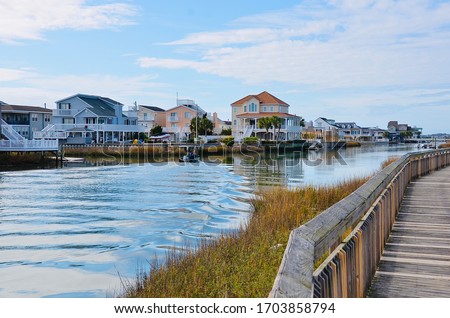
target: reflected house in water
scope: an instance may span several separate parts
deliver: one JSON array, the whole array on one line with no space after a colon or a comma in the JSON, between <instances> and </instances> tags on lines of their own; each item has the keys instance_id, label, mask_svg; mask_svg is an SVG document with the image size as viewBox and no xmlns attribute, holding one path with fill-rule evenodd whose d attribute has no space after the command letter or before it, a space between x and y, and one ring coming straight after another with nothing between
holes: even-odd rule
<instances>
[{"instance_id":1,"label":"reflected house in water","mask_svg":"<svg viewBox=\"0 0 450 318\"><path fill-rule=\"evenodd\" d=\"M302 126L301 127L302 117L290 114L289 109L290 105L269 93L265 91L257 95L249 95L231 104L232 110L232 133L236 141L239 141L247 137L254 135L259 138L265 139L267 133L265 129L259 128L258 121L262 118L276 116L282 119L282 123L278 140L293 140L301 138ZM269 131L268 136L274 133Z\"/></svg>"},{"instance_id":2,"label":"reflected house in water","mask_svg":"<svg viewBox=\"0 0 450 318\"><path fill-rule=\"evenodd\" d=\"M142 130L138 124L137 114L128 111L128 116L123 113L123 104L106 97L92 95L78 94L58 101L56 103L57 108L53 110L53 116L52 123L39 132L35 132L35 138L46 139L58 139L68 143L72 141L75 143L82 143L84 138L84 143L97 142L117 142L133 138L134 135Z\"/></svg>"}]
</instances>

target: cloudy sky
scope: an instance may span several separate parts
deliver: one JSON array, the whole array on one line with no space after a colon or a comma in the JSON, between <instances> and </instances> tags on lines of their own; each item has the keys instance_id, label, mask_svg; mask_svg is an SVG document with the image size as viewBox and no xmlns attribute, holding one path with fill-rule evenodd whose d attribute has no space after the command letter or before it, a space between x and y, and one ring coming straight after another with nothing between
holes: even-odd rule
<instances>
[{"instance_id":1,"label":"cloudy sky","mask_svg":"<svg viewBox=\"0 0 450 318\"><path fill-rule=\"evenodd\" d=\"M79 93L107 96L130 106L135 102L167 108L175 106L176 96L193 99L208 112L218 112L222 120L231 118L230 104L247 95L268 91L291 105L290 112L311 120L321 116L343 121L354 121L363 126L378 126L384 129L390 119L424 128L424 133L450 132L450 1L413 0L409 1L379 0L266 1L262 0L195 1L183 0L159 1L120 0L0 0L0 100L10 103L54 107L54 101Z\"/></svg>"}]
</instances>

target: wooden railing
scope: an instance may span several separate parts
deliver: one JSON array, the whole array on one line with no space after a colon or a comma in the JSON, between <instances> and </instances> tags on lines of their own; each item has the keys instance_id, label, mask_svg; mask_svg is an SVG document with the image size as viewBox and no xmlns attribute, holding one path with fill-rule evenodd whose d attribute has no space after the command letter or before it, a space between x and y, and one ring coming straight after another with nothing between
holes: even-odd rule
<instances>
[{"instance_id":1,"label":"wooden railing","mask_svg":"<svg viewBox=\"0 0 450 318\"><path fill-rule=\"evenodd\" d=\"M410 181L446 166L450 165L450 150L438 150L427 152L411 153L402 157L375 175L362 186L350 195L334 205L306 224L292 231L281 265L270 296L275 297L365 297L369 287L400 206L406 188ZM320 265L316 263L327 257Z\"/></svg>"}]
</instances>

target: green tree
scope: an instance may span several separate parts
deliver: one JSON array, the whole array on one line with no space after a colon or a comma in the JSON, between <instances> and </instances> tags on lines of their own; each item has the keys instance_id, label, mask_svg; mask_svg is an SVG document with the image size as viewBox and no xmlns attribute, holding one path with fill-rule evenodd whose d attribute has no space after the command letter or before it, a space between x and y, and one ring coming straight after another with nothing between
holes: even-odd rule
<instances>
[{"instance_id":1,"label":"green tree","mask_svg":"<svg viewBox=\"0 0 450 318\"><path fill-rule=\"evenodd\" d=\"M265 139L267 139L267 135L269 131L269 130L272 126L272 122L271 117L263 117L258 120L258 127L261 129L265 129L266 131Z\"/></svg>"},{"instance_id":2,"label":"green tree","mask_svg":"<svg viewBox=\"0 0 450 318\"><path fill-rule=\"evenodd\" d=\"M302 118L300 120L299 126L300 124L300 127L305 127L305 120L306 119Z\"/></svg>"},{"instance_id":3,"label":"green tree","mask_svg":"<svg viewBox=\"0 0 450 318\"><path fill-rule=\"evenodd\" d=\"M230 128L223 128L220 134L220 135L225 136L231 136L232 134L232 129Z\"/></svg>"},{"instance_id":4,"label":"green tree","mask_svg":"<svg viewBox=\"0 0 450 318\"><path fill-rule=\"evenodd\" d=\"M270 117L274 131L274 138L275 140L276 129L278 129L278 134L276 139L278 139L281 128L283 121L283 119L277 116L274 116Z\"/></svg>"},{"instance_id":5,"label":"green tree","mask_svg":"<svg viewBox=\"0 0 450 318\"><path fill-rule=\"evenodd\" d=\"M203 118L199 118L199 117L192 118L190 125L190 129L191 133L195 135L196 131L198 132L198 135L212 135L212 132L214 128L214 124L205 116Z\"/></svg>"},{"instance_id":6,"label":"green tree","mask_svg":"<svg viewBox=\"0 0 450 318\"><path fill-rule=\"evenodd\" d=\"M162 134L163 130L161 126L159 125L157 125L152 128L151 127L150 134L152 136L157 136Z\"/></svg>"},{"instance_id":7,"label":"green tree","mask_svg":"<svg viewBox=\"0 0 450 318\"><path fill-rule=\"evenodd\" d=\"M400 132L400 137L403 139L407 139L412 137L413 135L412 131L404 131Z\"/></svg>"}]
</instances>

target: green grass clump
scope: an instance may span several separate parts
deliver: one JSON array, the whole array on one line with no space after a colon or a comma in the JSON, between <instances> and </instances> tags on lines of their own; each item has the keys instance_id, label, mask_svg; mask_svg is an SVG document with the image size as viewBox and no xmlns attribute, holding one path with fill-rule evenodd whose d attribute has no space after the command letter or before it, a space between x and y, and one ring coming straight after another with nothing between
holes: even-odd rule
<instances>
[{"instance_id":1,"label":"green grass clump","mask_svg":"<svg viewBox=\"0 0 450 318\"><path fill-rule=\"evenodd\" d=\"M173 298L184 297L267 297L271 289L283 256L290 232L351 193L366 181L366 177L344 182L334 186L307 187L290 190L283 188L276 188L259 194L252 202L254 210L246 225L234 233L225 235L211 242L202 242L197 248L185 253L171 253L164 264L159 266L155 263L153 269L147 273L141 273L136 281L126 285L123 297L169 297Z\"/></svg>"}]
</instances>

